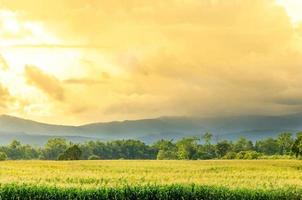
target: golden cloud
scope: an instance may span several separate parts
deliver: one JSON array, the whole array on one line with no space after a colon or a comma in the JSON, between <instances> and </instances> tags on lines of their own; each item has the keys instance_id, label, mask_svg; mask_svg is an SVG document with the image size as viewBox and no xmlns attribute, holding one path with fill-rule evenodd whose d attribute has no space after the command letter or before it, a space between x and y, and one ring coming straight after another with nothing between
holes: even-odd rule
<instances>
[{"instance_id":1,"label":"golden cloud","mask_svg":"<svg viewBox=\"0 0 302 200\"><path fill-rule=\"evenodd\" d=\"M2 110L7 108L7 104L12 100L12 97L11 97L9 92L7 88L3 87L0 83L0 111L2 111Z\"/></svg>"},{"instance_id":2,"label":"golden cloud","mask_svg":"<svg viewBox=\"0 0 302 200\"><path fill-rule=\"evenodd\" d=\"M302 111L298 104L301 98L302 59L301 26L294 27L283 7L270 0L247 0L243 1L231 0L204 1L190 0L186 1L170 0L143 1L139 0L121 1L95 1L67 0L40 2L33 0L24 1L4 0L2 4L9 8L24 13L23 18L27 20L42 21L63 43L43 46L36 45L29 48L49 48L50 55L55 59L56 49L67 51L76 48L80 56L74 58L74 67L69 73L84 71L78 76L57 74L51 75L34 66L26 66L25 75L29 83L35 86L53 99L64 102L51 112L56 116L62 110L73 113L71 121L78 122L103 120L154 117L162 115L202 115L281 114ZM63 62L61 66L52 66L57 69L67 67Z\"/></svg>"},{"instance_id":3,"label":"golden cloud","mask_svg":"<svg viewBox=\"0 0 302 200\"><path fill-rule=\"evenodd\" d=\"M56 77L48 74L47 74L35 66L27 65L25 68L25 76L27 79L28 83L36 87L54 99L60 101L64 101L64 92L63 88L62 88L59 80L55 78Z\"/></svg>"}]
</instances>

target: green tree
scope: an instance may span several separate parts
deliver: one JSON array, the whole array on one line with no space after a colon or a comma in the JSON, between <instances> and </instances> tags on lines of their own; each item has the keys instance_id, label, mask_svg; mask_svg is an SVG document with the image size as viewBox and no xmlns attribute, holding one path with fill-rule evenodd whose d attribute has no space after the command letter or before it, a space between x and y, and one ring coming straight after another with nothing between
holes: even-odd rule
<instances>
[{"instance_id":1,"label":"green tree","mask_svg":"<svg viewBox=\"0 0 302 200\"><path fill-rule=\"evenodd\" d=\"M175 151L163 150L159 150L157 156L157 160L176 160L178 157L176 152Z\"/></svg>"},{"instance_id":2,"label":"green tree","mask_svg":"<svg viewBox=\"0 0 302 200\"><path fill-rule=\"evenodd\" d=\"M220 158L224 156L230 151L231 151L232 147L232 144L227 141L228 140L224 140L222 141L217 143L216 146L216 151L219 158Z\"/></svg>"},{"instance_id":3,"label":"green tree","mask_svg":"<svg viewBox=\"0 0 302 200\"><path fill-rule=\"evenodd\" d=\"M7 160L7 154L4 152L0 152L0 161L4 161Z\"/></svg>"},{"instance_id":4,"label":"green tree","mask_svg":"<svg viewBox=\"0 0 302 200\"><path fill-rule=\"evenodd\" d=\"M294 153L296 157L298 157L302 155L302 135L301 133L297 133L297 137L294 142L292 146L292 149L291 149L293 153Z\"/></svg>"},{"instance_id":5,"label":"green tree","mask_svg":"<svg viewBox=\"0 0 302 200\"><path fill-rule=\"evenodd\" d=\"M262 154L255 151L247 151L244 156L244 159L253 160L254 159L258 159L261 155Z\"/></svg>"},{"instance_id":6,"label":"green tree","mask_svg":"<svg viewBox=\"0 0 302 200\"><path fill-rule=\"evenodd\" d=\"M289 155L291 152L291 148L294 142L293 137L292 139L292 134L290 133L282 133L278 135L277 141L279 149L279 154L282 155Z\"/></svg>"},{"instance_id":7,"label":"green tree","mask_svg":"<svg viewBox=\"0 0 302 200\"><path fill-rule=\"evenodd\" d=\"M162 140L164 139L157 141L154 145L153 143L153 147L157 152L157 159L160 160L173 160L177 159L177 146L171 141L173 140Z\"/></svg>"},{"instance_id":8,"label":"green tree","mask_svg":"<svg viewBox=\"0 0 302 200\"><path fill-rule=\"evenodd\" d=\"M276 140L272 138L266 138L268 139L261 140L256 142L255 147L257 151L266 155L273 155L278 154L280 150L279 151L279 146L277 140Z\"/></svg>"},{"instance_id":9,"label":"green tree","mask_svg":"<svg viewBox=\"0 0 302 200\"><path fill-rule=\"evenodd\" d=\"M249 151L254 149L252 141L248 140L244 137L240 137L234 144L233 146L233 150L238 153L238 152L243 151Z\"/></svg>"},{"instance_id":10,"label":"green tree","mask_svg":"<svg viewBox=\"0 0 302 200\"><path fill-rule=\"evenodd\" d=\"M222 158L225 159L235 159L236 157L236 153L231 151L230 152L226 152L228 153Z\"/></svg>"},{"instance_id":11,"label":"green tree","mask_svg":"<svg viewBox=\"0 0 302 200\"><path fill-rule=\"evenodd\" d=\"M68 145L66 139L62 138L52 138L50 139L49 139L44 148L43 152L45 159L49 160L53 160L57 159L60 154L64 153L64 152L68 147Z\"/></svg>"},{"instance_id":12,"label":"green tree","mask_svg":"<svg viewBox=\"0 0 302 200\"><path fill-rule=\"evenodd\" d=\"M211 142L213 135L212 134L207 132L208 133L205 133L202 137L202 138L204 141L205 145L210 145L211 143Z\"/></svg>"},{"instance_id":13,"label":"green tree","mask_svg":"<svg viewBox=\"0 0 302 200\"><path fill-rule=\"evenodd\" d=\"M178 158L182 160L191 159L195 159L195 155L197 152L197 141L199 141L199 139L195 137L188 137L186 138L182 138L181 140L177 141L176 145L178 150L177 152Z\"/></svg>"},{"instance_id":14,"label":"green tree","mask_svg":"<svg viewBox=\"0 0 302 200\"><path fill-rule=\"evenodd\" d=\"M204 144L198 146L197 155L196 157L199 159L212 159L217 156L216 153L216 148L213 144L212 146L212 140L213 136L212 134L207 132L202 136L202 140L204 140Z\"/></svg>"},{"instance_id":15,"label":"green tree","mask_svg":"<svg viewBox=\"0 0 302 200\"><path fill-rule=\"evenodd\" d=\"M64 151L66 152L59 154L58 159L59 160L79 160L81 157L82 152L81 151L79 147L77 146L79 145L73 145L69 147Z\"/></svg>"}]
</instances>

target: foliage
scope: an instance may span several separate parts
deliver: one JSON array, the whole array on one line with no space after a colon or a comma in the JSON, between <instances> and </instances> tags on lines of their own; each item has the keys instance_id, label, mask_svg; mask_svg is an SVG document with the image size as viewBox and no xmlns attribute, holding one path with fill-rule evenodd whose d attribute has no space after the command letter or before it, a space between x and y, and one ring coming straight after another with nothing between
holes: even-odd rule
<instances>
[{"instance_id":1,"label":"foliage","mask_svg":"<svg viewBox=\"0 0 302 200\"><path fill-rule=\"evenodd\" d=\"M88 157L88 160L100 160L101 159L100 156L96 155L92 155Z\"/></svg>"},{"instance_id":2,"label":"foliage","mask_svg":"<svg viewBox=\"0 0 302 200\"><path fill-rule=\"evenodd\" d=\"M176 144L178 150L177 153L177 157L181 160L185 160L194 159L194 155L196 154L197 150L197 144L198 138L193 137L191 138L184 138L178 141Z\"/></svg>"},{"instance_id":3,"label":"foliage","mask_svg":"<svg viewBox=\"0 0 302 200\"><path fill-rule=\"evenodd\" d=\"M292 146L292 152L296 155L294 156L298 157L302 155L302 134L298 133L297 136L297 138L294 142Z\"/></svg>"},{"instance_id":4,"label":"foliage","mask_svg":"<svg viewBox=\"0 0 302 200\"><path fill-rule=\"evenodd\" d=\"M238 139L234 144L233 149L235 152L246 151L254 150L253 144L252 141L245 139L247 138L242 137Z\"/></svg>"},{"instance_id":5,"label":"foliage","mask_svg":"<svg viewBox=\"0 0 302 200\"><path fill-rule=\"evenodd\" d=\"M279 149L279 154L282 155L290 155L291 153L291 148L294 142L293 137L292 139L292 134L290 133L282 133L278 135L277 141Z\"/></svg>"},{"instance_id":6,"label":"foliage","mask_svg":"<svg viewBox=\"0 0 302 200\"><path fill-rule=\"evenodd\" d=\"M255 151L242 151L238 153L237 153L235 158L238 159L242 159L249 160L256 159L260 158L260 157L262 154Z\"/></svg>"},{"instance_id":7,"label":"foliage","mask_svg":"<svg viewBox=\"0 0 302 200\"><path fill-rule=\"evenodd\" d=\"M278 141L272 138L269 138L259 141L256 142L255 149L259 152L268 155L273 155L278 154L280 151L284 151L280 149L279 150L279 146Z\"/></svg>"},{"instance_id":8,"label":"foliage","mask_svg":"<svg viewBox=\"0 0 302 200\"><path fill-rule=\"evenodd\" d=\"M226 155L232 148L232 144L230 143L228 142L230 141L224 140L222 141L217 143L216 146L216 151L219 158L220 158Z\"/></svg>"},{"instance_id":9,"label":"foliage","mask_svg":"<svg viewBox=\"0 0 302 200\"><path fill-rule=\"evenodd\" d=\"M229 151L231 152L227 152L227 153L224 157L223 155L223 159L235 159L237 154L235 152Z\"/></svg>"},{"instance_id":10,"label":"foliage","mask_svg":"<svg viewBox=\"0 0 302 200\"><path fill-rule=\"evenodd\" d=\"M0 161L3 161L7 160L7 156L5 152L0 152Z\"/></svg>"},{"instance_id":11,"label":"foliage","mask_svg":"<svg viewBox=\"0 0 302 200\"><path fill-rule=\"evenodd\" d=\"M298 157L302 155L302 134L298 133L295 140L290 133L280 133L277 138L268 138L257 141L253 145L253 142L243 137L234 142L226 140L222 140L212 144L212 134L206 133L200 139L196 137L185 137L177 141L169 140L160 140L151 145L146 144L142 141L130 139L126 140L104 141L90 141L80 144L76 144L77 153L81 156L69 155L73 152L69 148L75 145L62 138L53 138L49 139L45 146L39 148L21 144L19 141L13 140L8 146L0 146L0 152L4 152L7 156L9 160L30 160L34 159L47 160L54 160L58 159L67 160L87 160L93 155L97 156L101 159L109 160L118 159L137 159L180 160L197 160L220 159L253 159L265 156L270 156L274 155L278 156L289 155L287 156L295 155ZM248 155L245 158L247 151Z\"/></svg>"},{"instance_id":12,"label":"foliage","mask_svg":"<svg viewBox=\"0 0 302 200\"><path fill-rule=\"evenodd\" d=\"M159 150L157 156L157 160L177 160L178 156L176 152L168 150Z\"/></svg>"},{"instance_id":13,"label":"foliage","mask_svg":"<svg viewBox=\"0 0 302 200\"><path fill-rule=\"evenodd\" d=\"M49 160L53 160L57 159L59 155L64 153L64 152L68 147L68 145L66 139L60 138L51 138L53 139L49 139L43 151L43 152L45 159Z\"/></svg>"},{"instance_id":14,"label":"foliage","mask_svg":"<svg viewBox=\"0 0 302 200\"><path fill-rule=\"evenodd\" d=\"M258 199L267 200L288 199L297 200L302 198L302 193L301 189L295 190L290 188L286 188L281 190L271 190L239 189L231 189L223 187L215 186L185 185L179 185L176 184L172 185L164 185L134 186L124 186L116 188L82 189L80 188L62 188L27 185L6 185L1 187L0 192L0 198L3 199L45 200L54 200L52 199L68 200L72 199L77 200L91 199L96 200L112 199L151 200L176 200L180 199L185 200L197 199L210 200L218 199L229 200L235 200L239 199L252 200Z\"/></svg>"},{"instance_id":15,"label":"foliage","mask_svg":"<svg viewBox=\"0 0 302 200\"><path fill-rule=\"evenodd\" d=\"M62 153L60 155L59 153L58 160L78 160L82 157L81 156L82 153L80 149L77 145L73 145L69 147Z\"/></svg>"}]
</instances>

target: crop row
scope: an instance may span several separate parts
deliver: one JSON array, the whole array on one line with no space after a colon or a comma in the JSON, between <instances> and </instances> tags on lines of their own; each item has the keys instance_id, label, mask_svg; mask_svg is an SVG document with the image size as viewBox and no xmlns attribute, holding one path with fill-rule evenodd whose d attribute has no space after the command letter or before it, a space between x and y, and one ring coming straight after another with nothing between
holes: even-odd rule
<instances>
[{"instance_id":1,"label":"crop row","mask_svg":"<svg viewBox=\"0 0 302 200\"><path fill-rule=\"evenodd\" d=\"M240 189L229 189L222 187L207 186L187 185L174 185L158 186L154 185L144 186L127 186L115 188L88 189L72 188L63 188L44 186L20 185L15 185L12 184L8 185L0 185L0 199L25 200L58 200L56 199L65 200L116 200L120 199L127 200L178 200L198 200L196 199L205 200L236 200L240 199L251 200L282 200L289 199L294 200L302 199L302 189L287 188L276 190L262 190Z\"/></svg>"}]
</instances>

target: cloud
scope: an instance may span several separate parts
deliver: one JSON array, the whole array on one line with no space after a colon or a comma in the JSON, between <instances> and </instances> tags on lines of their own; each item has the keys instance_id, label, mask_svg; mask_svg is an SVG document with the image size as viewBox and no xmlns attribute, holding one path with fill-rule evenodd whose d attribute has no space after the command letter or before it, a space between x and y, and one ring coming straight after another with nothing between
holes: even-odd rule
<instances>
[{"instance_id":1,"label":"cloud","mask_svg":"<svg viewBox=\"0 0 302 200\"><path fill-rule=\"evenodd\" d=\"M0 54L0 70L8 70L9 68L9 66L3 56Z\"/></svg>"},{"instance_id":2,"label":"cloud","mask_svg":"<svg viewBox=\"0 0 302 200\"><path fill-rule=\"evenodd\" d=\"M74 50L76 53L69 56L74 61L51 67L47 73L34 66L28 66L24 69L27 81L55 100L62 102L49 113L59 120L63 117L67 120L67 113L71 122L76 122L154 117L162 115L200 115L205 116L222 115L269 114L279 115L302 110L298 105L301 98L302 59L301 26L293 26L284 8L278 5L272 0L247 0L243 1L233 0L200 1L194 0L180 1L176 0L154 1L129 0L106 1L56 0L47 2L8 0L3 0L3 5L22 14L19 20L38 21L60 39L61 43L44 44L38 43L15 46L12 51L25 51L29 48L34 53L43 47L43 55L49 54L50 59L56 59L57 54Z\"/></svg>"},{"instance_id":3,"label":"cloud","mask_svg":"<svg viewBox=\"0 0 302 200\"><path fill-rule=\"evenodd\" d=\"M25 68L25 76L27 80L28 83L36 87L45 93L52 98L58 101L64 101L64 90L59 80L54 76L47 74L35 66L27 65Z\"/></svg>"},{"instance_id":4,"label":"cloud","mask_svg":"<svg viewBox=\"0 0 302 200\"><path fill-rule=\"evenodd\" d=\"M7 88L3 87L0 83L0 110L2 110L6 108L7 108L7 104L12 100L12 97L11 97L9 92Z\"/></svg>"},{"instance_id":5,"label":"cloud","mask_svg":"<svg viewBox=\"0 0 302 200\"><path fill-rule=\"evenodd\" d=\"M81 84L88 85L101 84L105 82L101 80L88 79L84 79L73 78L65 80L64 79L64 83L71 84Z\"/></svg>"}]
</instances>

